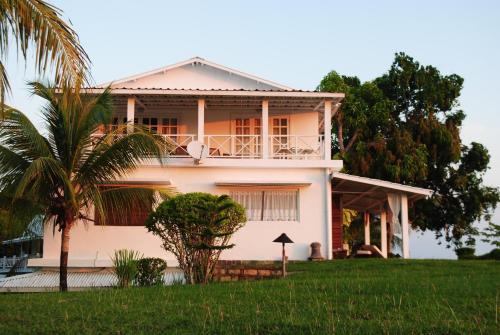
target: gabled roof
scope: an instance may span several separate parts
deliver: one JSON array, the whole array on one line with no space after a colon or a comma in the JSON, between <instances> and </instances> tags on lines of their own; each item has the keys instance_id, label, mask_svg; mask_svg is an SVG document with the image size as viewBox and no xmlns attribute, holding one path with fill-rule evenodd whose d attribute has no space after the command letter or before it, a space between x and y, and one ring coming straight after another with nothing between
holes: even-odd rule
<instances>
[{"instance_id":1,"label":"gabled roof","mask_svg":"<svg viewBox=\"0 0 500 335\"><path fill-rule=\"evenodd\" d=\"M284 85L268 80L231 68L211 62L199 57L195 57L190 59L170 65L143 73L127 77L117 80L98 85L100 87L105 87L110 85L114 88L127 88L127 83L131 83L158 75L166 74L167 72L171 71L192 65L193 67L200 66L205 66L237 77L241 80L245 80L253 82L257 85L255 89L273 90L282 91L294 91L294 89ZM159 87L157 88L172 89L198 89L201 87ZM245 87L240 87L236 89L245 89Z\"/></svg>"}]
</instances>

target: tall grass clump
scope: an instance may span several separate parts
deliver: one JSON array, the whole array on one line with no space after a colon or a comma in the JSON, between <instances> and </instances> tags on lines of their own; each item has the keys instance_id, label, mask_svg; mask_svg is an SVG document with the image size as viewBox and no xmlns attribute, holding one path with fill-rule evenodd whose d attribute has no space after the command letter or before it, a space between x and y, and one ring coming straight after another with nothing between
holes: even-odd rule
<instances>
[{"instance_id":1,"label":"tall grass clump","mask_svg":"<svg viewBox=\"0 0 500 335\"><path fill-rule=\"evenodd\" d=\"M137 274L138 269L137 264L142 257L137 251L126 249L119 249L121 250L116 250L112 259L113 265L113 269L117 277L118 281L117 286L123 288L127 288L131 286Z\"/></svg>"}]
</instances>

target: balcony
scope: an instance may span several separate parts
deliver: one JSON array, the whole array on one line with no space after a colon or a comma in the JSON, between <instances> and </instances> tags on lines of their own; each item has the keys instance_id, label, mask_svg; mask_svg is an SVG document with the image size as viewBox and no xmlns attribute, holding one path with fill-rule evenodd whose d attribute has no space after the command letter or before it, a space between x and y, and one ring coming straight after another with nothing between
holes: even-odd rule
<instances>
[{"instance_id":1,"label":"balcony","mask_svg":"<svg viewBox=\"0 0 500 335\"><path fill-rule=\"evenodd\" d=\"M340 98L331 93L309 92L233 92L219 92L213 95L204 92L202 97L192 92L177 92L174 96L168 92L158 92L152 91L134 95L116 95L114 102L114 116L110 125L102 130L121 127L128 132L133 131L132 124L137 124L163 136L169 140L171 146L167 154L171 157L170 164L187 164L188 160L176 159L191 157L187 151L188 144L194 141L204 142L208 149L208 157L205 166L273 166L291 166L331 167L338 163L331 163L330 151L331 141L331 119L339 105L337 103Z\"/></svg>"},{"instance_id":2,"label":"balcony","mask_svg":"<svg viewBox=\"0 0 500 335\"><path fill-rule=\"evenodd\" d=\"M267 155L269 159L300 159L319 160L324 158L324 135L268 135L269 146ZM208 158L243 159L260 159L264 157L263 152L262 139L262 135L204 135L204 142L209 149ZM187 145L192 141L196 140L197 136L193 134L176 134L174 135L163 135L171 144L171 148L167 154L173 157L189 157L187 150Z\"/></svg>"}]
</instances>

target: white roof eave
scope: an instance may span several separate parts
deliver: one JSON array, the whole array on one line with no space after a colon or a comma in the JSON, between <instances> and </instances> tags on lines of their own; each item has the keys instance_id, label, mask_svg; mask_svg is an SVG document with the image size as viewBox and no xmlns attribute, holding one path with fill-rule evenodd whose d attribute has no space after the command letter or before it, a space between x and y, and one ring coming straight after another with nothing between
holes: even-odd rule
<instances>
[{"instance_id":1,"label":"white roof eave","mask_svg":"<svg viewBox=\"0 0 500 335\"><path fill-rule=\"evenodd\" d=\"M432 195L434 191L428 189L411 186L401 184L377 179L358 176L351 175L339 172L331 172L331 179L335 178L346 181L350 181L354 182L373 186L377 186L383 188L406 193L424 196L424 197L428 197Z\"/></svg>"}]
</instances>

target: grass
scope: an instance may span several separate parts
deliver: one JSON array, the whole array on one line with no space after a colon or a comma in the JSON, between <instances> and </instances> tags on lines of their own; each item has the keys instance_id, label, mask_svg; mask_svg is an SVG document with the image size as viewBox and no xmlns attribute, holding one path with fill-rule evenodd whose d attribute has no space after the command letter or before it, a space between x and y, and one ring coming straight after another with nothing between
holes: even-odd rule
<instances>
[{"instance_id":1,"label":"grass","mask_svg":"<svg viewBox=\"0 0 500 335\"><path fill-rule=\"evenodd\" d=\"M35 333L40 334L92 334L96 333L119 334L352 334L500 334L500 263L496 261L460 261L346 260L332 262L291 264L289 269L295 273L285 279L245 282L220 283L203 286L183 286L99 290L84 292L56 293L0 294L0 333L11 334Z\"/></svg>"}]
</instances>

